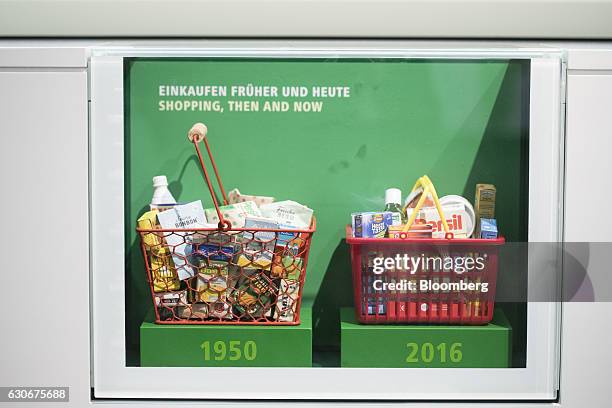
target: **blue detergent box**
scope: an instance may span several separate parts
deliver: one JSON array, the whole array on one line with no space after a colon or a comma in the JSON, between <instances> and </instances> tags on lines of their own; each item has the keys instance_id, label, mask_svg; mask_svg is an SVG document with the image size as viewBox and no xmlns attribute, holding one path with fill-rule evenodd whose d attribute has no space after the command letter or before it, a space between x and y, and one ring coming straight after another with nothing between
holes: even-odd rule
<instances>
[{"instance_id":1,"label":"blue detergent box","mask_svg":"<svg viewBox=\"0 0 612 408\"><path fill-rule=\"evenodd\" d=\"M389 226L393 225L393 212L364 212L360 213L352 213L352 222L353 236L360 238L384 238L387 234Z\"/></svg>"},{"instance_id":2,"label":"blue detergent box","mask_svg":"<svg viewBox=\"0 0 612 408\"><path fill-rule=\"evenodd\" d=\"M480 233L479 237L482 239L496 239L498 236L498 231L497 226L496 219L481 218L480 221Z\"/></svg>"}]
</instances>

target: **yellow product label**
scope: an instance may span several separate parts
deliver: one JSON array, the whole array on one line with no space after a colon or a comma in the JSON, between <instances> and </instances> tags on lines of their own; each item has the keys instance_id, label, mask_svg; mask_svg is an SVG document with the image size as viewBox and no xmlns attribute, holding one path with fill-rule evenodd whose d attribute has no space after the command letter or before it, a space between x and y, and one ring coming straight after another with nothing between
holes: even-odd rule
<instances>
[{"instance_id":1,"label":"yellow product label","mask_svg":"<svg viewBox=\"0 0 612 408\"><path fill-rule=\"evenodd\" d=\"M208 266L204 261L198 269L198 281L203 280L201 281L207 282L217 277L220 277L226 280L228 273L228 265L226 262L216 261L209 261Z\"/></svg>"},{"instance_id":2,"label":"yellow product label","mask_svg":"<svg viewBox=\"0 0 612 408\"><path fill-rule=\"evenodd\" d=\"M150 266L153 282L154 292L162 292L180 289L180 282L171 256L167 254L167 250L165 255L157 255L151 254L150 261Z\"/></svg>"},{"instance_id":3,"label":"yellow product label","mask_svg":"<svg viewBox=\"0 0 612 408\"><path fill-rule=\"evenodd\" d=\"M158 227L157 216L158 210L150 210L142 215L137 221L138 227L142 229L154 229ZM161 237L157 234L153 233L141 233L142 240L148 250L152 248L157 247L161 245L162 241Z\"/></svg>"},{"instance_id":4,"label":"yellow product label","mask_svg":"<svg viewBox=\"0 0 612 408\"><path fill-rule=\"evenodd\" d=\"M495 218L495 212L496 190L495 185L488 184L477 184L476 188L475 207L475 211L477 219L482 218Z\"/></svg>"},{"instance_id":5,"label":"yellow product label","mask_svg":"<svg viewBox=\"0 0 612 408\"><path fill-rule=\"evenodd\" d=\"M225 301L226 297L226 295L225 291L220 292L210 289L206 290L198 293L199 302L212 303L219 301Z\"/></svg>"},{"instance_id":6,"label":"yellow product label","mask_svg":"<svg viewBox=\"0 0 612 408\"><path fill-rule=\"evenodd\" d=\"M253 256L248 256L244 254L240 254L236 262L239 267L246 267L253 268L257 269L270 270L272 263L271 259L266 256L259 255Z\"/></svg>"}]
</instances>

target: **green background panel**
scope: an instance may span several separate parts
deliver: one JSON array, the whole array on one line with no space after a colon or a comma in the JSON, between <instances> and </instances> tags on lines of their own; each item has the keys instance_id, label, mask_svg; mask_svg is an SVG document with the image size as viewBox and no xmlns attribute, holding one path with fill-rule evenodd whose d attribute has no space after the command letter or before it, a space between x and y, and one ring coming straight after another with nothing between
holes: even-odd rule
<instances>
[{"instance_id":1,"label":"green background panel","mask_svg":"<svg viewBox=\"0 0 612 408\"><path fill-rule=\"evenodd\" d=\"M339 348L339 306L352 306L352 288L348 250L344 239L344 226L350 221L350 212L383 209L384 189L391 187L401 187L405 197L417 177L427 173L434 182L440 195L459 194L473 200L475 183L495 183L498 189L497 204L498 226L509 241L526 240L527 208L529 62L514 60L371 60L131 59L125 63L125 143L126 329L128 345L137 350L139 342L139 326L151 302L135 231L136 218L146 209L152 194L151 178L160 174L167 174L172 193L181 202L201 199L207 208L212 204L192 147L186 140L186 133L194 122L205 122L209 129L209 138L226 190L238 187L245 194L272 195L280 200L291 199L314 208L318 224L311 251L304 294L304 304L313 306L314 342L318 348ZM351 98L326 99L321 113L275 112L228 112L227 102L231 97L217 98L225 107L225 112L162 112L158 110L158 85L249 85L350 86ZM517 322L525 317L519 306Z\"/></svg>"},{"instance_id":2,"label":"green background panel","mask_svg":"<svg viewBox=\"0 0 612 408\"><path fill-rule=\"evenodd\" d=\"M353 308L342 308L341 313L341 367L424 368L504 368L509 367L512 335L512 329L502 310L496 309L492 322L482 326L406 325L363 325L356 322ZM462 345L452 348L456 342ZM414 344L407 346L408 342Z\"/></svg>"},{"instance_id":3,"label":"green background panel","mask_svg":"<svg viewBox=\"0 0 612 408\"><path fill-rule=\"evenodd\" d=\"M196 325L154 325L152 311L140 327L141 339L141 366L216 367L310 367L312 363L312 329L311 308L301 307L301 324L296 326ZM230 341L241 343L233 345L240 349L241 358L233 360L229 359L229 347ZM256 352L250 360L244 357L245 344L250 341L256 343ZM226 355L221 354L221 348L215 353L214 342L224 342ZM208 360L206 359L202 345L205 340L209 342Z\"/></svg>"}]
</instances>

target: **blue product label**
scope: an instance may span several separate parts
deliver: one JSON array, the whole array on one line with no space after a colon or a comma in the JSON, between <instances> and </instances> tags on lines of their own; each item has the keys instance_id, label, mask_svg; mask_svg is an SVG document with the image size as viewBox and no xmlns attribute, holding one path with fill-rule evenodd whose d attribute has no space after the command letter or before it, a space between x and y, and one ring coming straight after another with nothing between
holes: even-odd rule
<instances>
[{"instance_id":1,"label":"blue product label","mask_svg":"<svg viewBox=\"0 0 612 408\"><path fill-rule=\"evenodd\" d=\"M352 214L353 224L353 233L354 237L371 238L385 238L389 226L393 225L393 213L389 212L382 212L378 213L374 212L366 212L362 213L356 213Z\"/></svg>"},{"instance_id":2,"label":"blue product label","mask_svg":"<svg viewBox=\"0 0 612 408\"><path fill-rule=\"evenodd\" d=\"M392 225L392 214L388 212L380 213L372 214L368 230L368 236L376 238L384 238L387 232L389 226Z\"/></svg>"},{"instance_id":3,"label":"blue product label","mask_svg":"<svg viewBox=\"0 0 612 408\"><path fill-rule=\"evenodd\" d=\"M277 245L282 246L286 246L290 241L295 239L297 237L297 233L293 233L284 231L286 232L278 232L277 241Z\"/></svg>"},{"instance_id":4,"label":"blue product label","mask_svg":"<svg viewBox=\"0 0 612 408\"><path fill-rule=\"evenodd\" d=\"M498 234L497 233L496 231L481 231L481 238L486 239L496 239Z\"/></svg>"},{"instance_id":5,"label":"blue product label","mask_svg":"<svg viewBox=\"0 0 612 408\"><path fill-rule=\"evenodd\" d=\"M198 256L203 257L209 260L229 262L234 254L234 248L230 246L223 246L212 244L199 244L195 246L195 250L194 255Z\"/></svg>"},{"instance_id":6,"label":"blue product label","mask_svg":"<svg viewBox=\"0 0 612 408\"><path fill-rule=\"evenodd\" d=\"M497 238L498 234L497 225L495 219L489 219L483 218L480 220L481 226L480 238L487 239L493 239Z\"/></svg>"}]
</instances>

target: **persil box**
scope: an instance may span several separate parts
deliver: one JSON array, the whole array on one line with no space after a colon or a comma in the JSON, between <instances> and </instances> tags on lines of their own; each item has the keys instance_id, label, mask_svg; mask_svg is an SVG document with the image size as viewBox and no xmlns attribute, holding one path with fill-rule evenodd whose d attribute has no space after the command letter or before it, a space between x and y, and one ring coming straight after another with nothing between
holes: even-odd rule
<instances>
[{"instance_id":1,"label":"persil box","mask_svg":"<svg viewBox=\"0 0 612 408\"><path fill-rule=\"evenodd\" d=\"M392 212L363 212L361 213L352 213L352 226L354 237L363 238L385 238L388 229L392 224Z\"/></svg>"},{"instance_id":2,"label":"persil box","mask_svg":"<svg viewBox=\"0 0 612 408\"><path fill-rule=\"evenodd\" d=\"M455 238L467 238L473 229L474 221L465 209L463 205L454 204L442 206L442 207L450 233L451 231ZM423 207L417 215L414 224L423 224L432 226L432 238L444 238L445 234L444 227L439 214L435 207ZM410 217L414 209L408 207L406 216Z\"/></svg>"}]
</instances>

